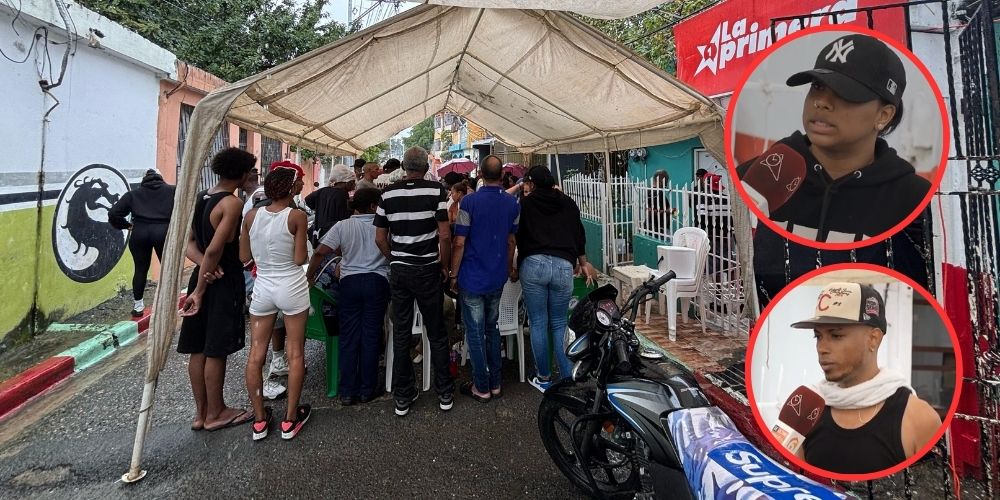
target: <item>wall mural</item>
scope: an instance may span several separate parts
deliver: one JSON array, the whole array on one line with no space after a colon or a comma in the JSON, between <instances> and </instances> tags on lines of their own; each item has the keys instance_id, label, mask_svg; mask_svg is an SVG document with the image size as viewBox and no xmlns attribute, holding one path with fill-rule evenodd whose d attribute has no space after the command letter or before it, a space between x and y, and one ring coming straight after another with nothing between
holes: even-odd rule
<instances>
[{"instance_id":1,"label":"wall mural","mask_svg":"<svg viewBox=\"0 0 1000 500\"><path fill-rule=\"evenodd\" d=\"M58 265L65 275L74 281L85 283L97 281L107 275L116 265L124 253L128 236L128 231L116 229L108 223L108 211L130 188L127 180L122 173L109 166L101 164L92 164L81 169L72 176L63 189L57 201L52 228L53 251Z\"/></svg>"}]
</instances>

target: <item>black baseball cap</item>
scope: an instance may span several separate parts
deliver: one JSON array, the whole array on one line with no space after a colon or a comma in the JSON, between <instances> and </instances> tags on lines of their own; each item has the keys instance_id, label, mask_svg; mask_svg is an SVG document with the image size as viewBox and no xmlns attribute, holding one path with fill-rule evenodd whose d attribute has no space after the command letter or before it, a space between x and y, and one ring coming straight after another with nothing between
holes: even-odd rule
<instances>
[{"instance_id":1,"label":"black baseball cap","mask_svg":"<svg viewBox=\"0 0 1000 500\"><path fill-rule=\"evenodd\" d=\"M847 101L859 103L880 99L897 106L900 102L906 85L906 76L905 69L901 60L894 50L881 41L871 36L862 34L851 34L837 39L822 49L817 57L814 69L797 73L788 78L786 85L794 87L818 81L831 89L839 96Z\"/></svg>"},{"instance_id":2,"label":"black baseball cap","mask_svg":"<svg viewBox=\"0 0 1000 500\"><path fill-rule=\"evenodd\" d=\"M818 325L856 324L862 324L878 328L885 334L887 326L884 301L881 295L872 285L849 282L834 282L825 286L818 296L814 317L791 324L791 328L813 329Z\"/></svg>"}]
</instances>

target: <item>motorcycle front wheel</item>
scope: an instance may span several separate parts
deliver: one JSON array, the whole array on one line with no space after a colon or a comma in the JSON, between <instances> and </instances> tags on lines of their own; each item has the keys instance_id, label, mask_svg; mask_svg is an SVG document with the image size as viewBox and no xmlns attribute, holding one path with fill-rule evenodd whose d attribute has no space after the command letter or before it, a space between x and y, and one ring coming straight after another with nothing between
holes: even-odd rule
<instances>
[{"instance_id":1,"label":"motorcycle front wheel","mask_svg":"<svg viewBox=\"0 0 1000 500\"><path fill-rule=\"evenodd\" d=\"M590 497L616 499L631 499L641 487L638 466L635 462L635 448L638 437L625 421L616 415L602 422L596 433L584 437L586 425L577 426L575 437L570 434L574 421L581 416L589 414L588 405L568 405L550 398L544 398L539 409L538 420L541 437L546 450L561 472L578 488ZM586 464L581 463L574 449L574 438L578 448L587 439L591 440L591 450ZM589 481L586 470L590 472L594 480L594 485ZM594 393L590 391L586 400L592 402Z\"/></svg>"}]
</instances>

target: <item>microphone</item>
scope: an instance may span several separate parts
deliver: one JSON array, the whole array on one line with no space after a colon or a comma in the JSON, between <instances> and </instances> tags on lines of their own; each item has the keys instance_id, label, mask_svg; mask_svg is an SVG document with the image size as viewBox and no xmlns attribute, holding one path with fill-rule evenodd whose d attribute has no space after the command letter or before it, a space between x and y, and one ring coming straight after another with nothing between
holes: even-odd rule
<instances>
[{"instance_id":1,"label":"microphone","mask_svg":"<svg viewBox=\"0 0 1000 500\"><path fill-rule=\"evenodd\" d=\"M800 386L792 392L779 413L779 420L774 425L771 430L783 447L793 454L797 453L804 440L804 436L810 433L818 423L826 405L822 396L806 386Z\"/></svg>"},{"instance_id":2,"label":"microphone","mask_svg":"<svg viewBox=\"0 0 1000 500\"><path fill-rule=\"evenodd\" d=\"M784 143L776 143L753 161L741 176L741 182L749 196L765 215L779 208L789 200L801 185L806 175L806 165L805 158L799 153Z\"/></svg>"}]
</instances>

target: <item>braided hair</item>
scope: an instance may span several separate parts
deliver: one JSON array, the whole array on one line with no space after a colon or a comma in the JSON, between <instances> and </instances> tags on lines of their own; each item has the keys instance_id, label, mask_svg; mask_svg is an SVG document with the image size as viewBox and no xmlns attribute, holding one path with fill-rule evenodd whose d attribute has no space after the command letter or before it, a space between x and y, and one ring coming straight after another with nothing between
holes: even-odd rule
<instances>
[{"instance_id":1,"label":"braided hair","mask_svg":"<svg viewBox=\"0 0 1000 500\"><path fill-rule=\"evenodd\" d=\"M269 172L264 181L264 186L265 196L272 200L279 200L290 196L297 175L295 170L287 168L275 168Z\"/></svg>"}]
</instances>

